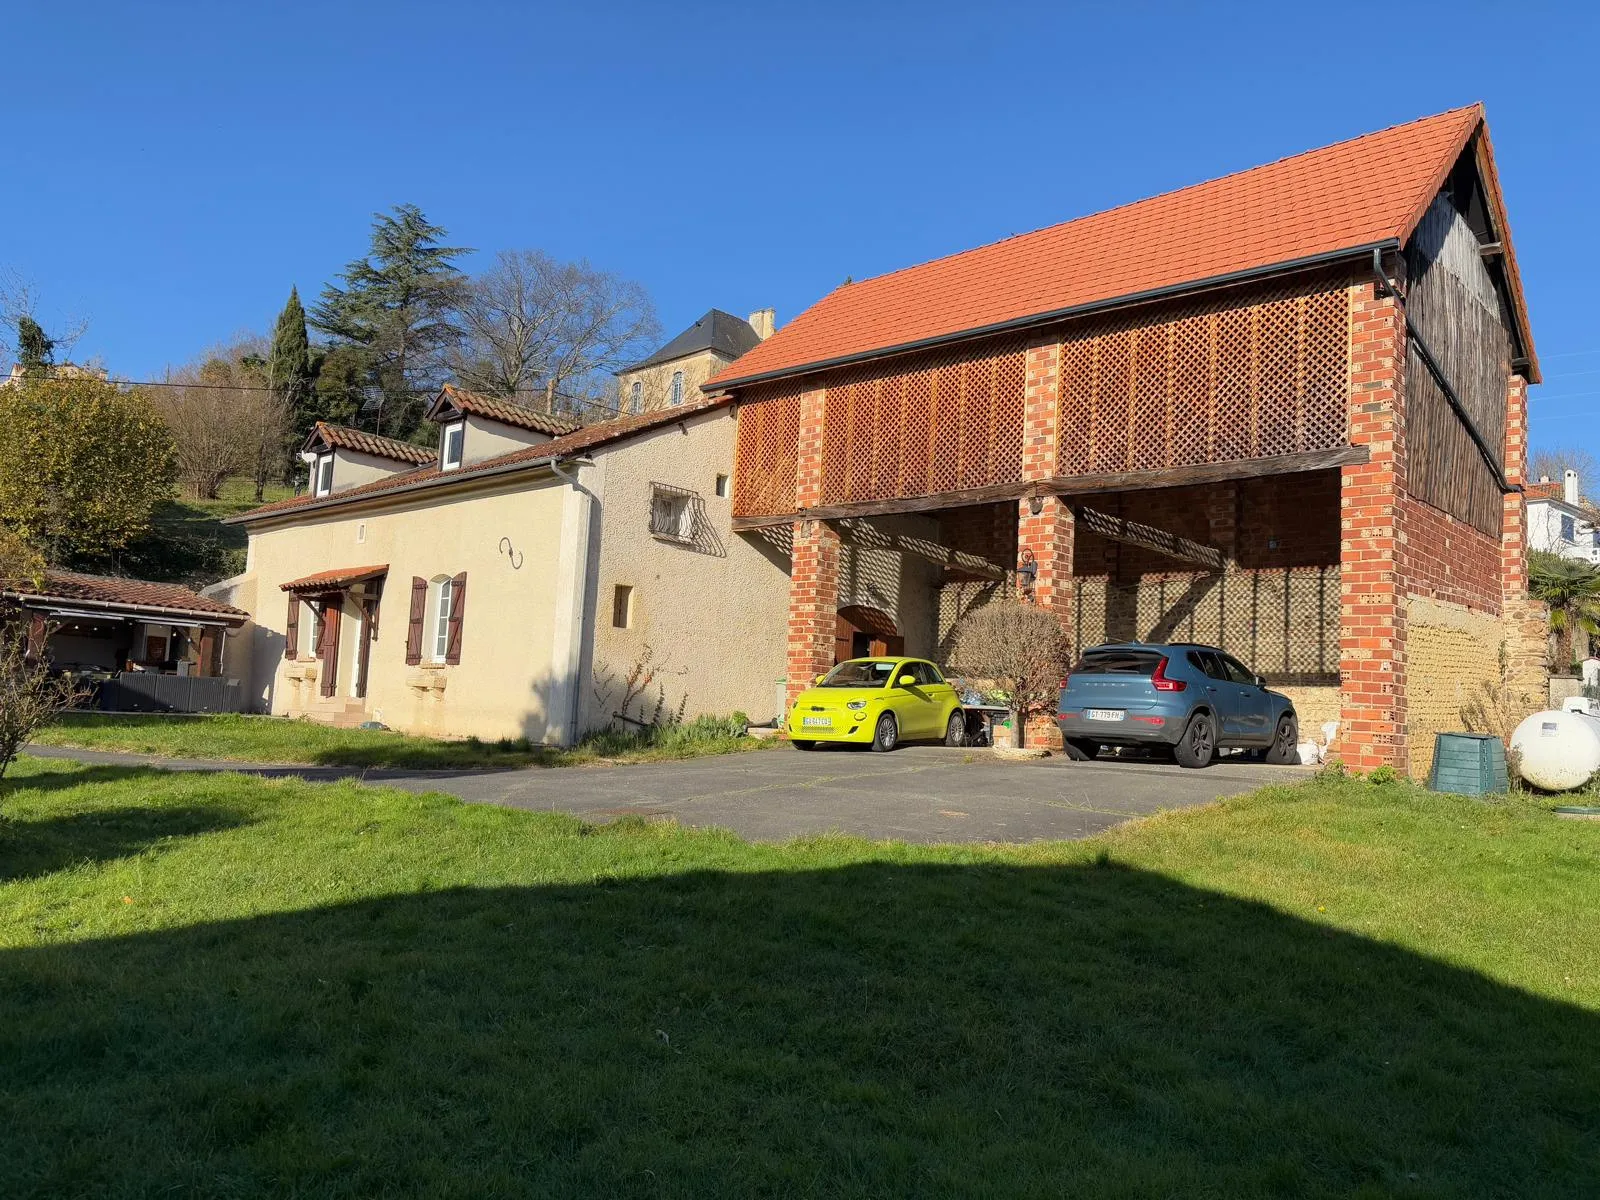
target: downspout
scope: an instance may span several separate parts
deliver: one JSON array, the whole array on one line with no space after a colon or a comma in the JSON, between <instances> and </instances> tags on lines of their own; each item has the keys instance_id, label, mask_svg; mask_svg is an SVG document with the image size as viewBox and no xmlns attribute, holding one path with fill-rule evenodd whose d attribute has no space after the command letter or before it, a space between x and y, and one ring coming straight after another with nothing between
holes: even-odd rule
<instances>
[{"instance_id":1,"label":"downspout","mask_svg":"<svg viewBox=\"0 0 1600 1200\"><path fill-rule=\"evenodd\" d=\"M574 745L582 735L581 723L583 687L582 674L586 630L590 532L593 507L600 497L582 483L577 473L564 470L559 460L552 459L548 467L571 488L564 503L557 566L557 590L551 664L555 685L551 696L550 715L555 737L546 739L565 746Z\"/></svg>"},{"instance_id":2,"label":"downspout","mask_svg":"<svg viewBox=\"0 0 1600 1200\"><path fill-rule=\"evenodd\" d=\"M1381 294L1387 294L1393 297L1404 318L1408 343L1415 346L1424 365L1439 387L1460 423L1468 434L1502 494L1517 494L1523 491L1522 486L1508 483L1492 452L1407 312L1405 301L1398 287L1387 275L1382 266L1382 250L1375 247L1372 252L1372 270Z\"/></svg>"}]
</instances>

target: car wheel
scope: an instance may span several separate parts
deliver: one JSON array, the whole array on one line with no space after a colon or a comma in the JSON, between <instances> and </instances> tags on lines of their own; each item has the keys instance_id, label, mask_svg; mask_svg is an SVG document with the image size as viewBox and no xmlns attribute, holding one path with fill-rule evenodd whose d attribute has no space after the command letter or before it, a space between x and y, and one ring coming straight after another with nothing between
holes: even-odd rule
<instances>
[{"instance_id":1,"label":"car wheel","mask_svg":"<svg viewBox=\"0 0 1600 1200\"><path fill-rule=\"evenodd\" d=\"M947 723L944 744L949 747L960 747L965 745L967 741L966 730L966 722L964 713L959 710L951 714Z\"/></svg>"},{"instance_id":2,"label":"car wheel","mask_svg":"<svg viewBox=\"0 0 1600 1200\"><path fill-rule=\"evenodd\" d=\"M872 749L877 752L889 752L895 749L898 743L898 730L896 721L893 715L889 713L883 713L880 717L875 728Z\"/></svg>"},{"instance_id":3,"label":"car wheel","mask_svg":"<svg viewBox=\"0 0 1600 1200\"><path fill-rule=\"evenodd\" d=\"M802 751L811 751L816 749L817 743L811 740L795 739L791 739L791 744L796 749Z\"/></svg>"},{"instance_id":4,"label":"car wheel","mask_svg":"<svg viewBox=\"0 0 1600 1200\"><path fill-rule=\"evenodd\" d=\"M1295 713L1287 713L1279 719L1273 742L1266 752L1265 762L1275 765L1289 765L1298 763L1298 723Z\"/></svg>"},{"instance_id":5,"label":"car wheel","mask_svg":"<svg viewBox=\"0 0 1600 1200\"><path fill-rule=\"evenodd\" d=\"M1069 759L1076 761L1091 761L1097 758L1100 748L1099 743L1083 739L1064 739L1064 752Z\"/></svg>"},{"instance_id":6,"label":"car wheel","mask_svg":"<svg viewBox=\"0 0 1600 1200\"><path fill-rule=\"evenodd\" d=\"M1216 736L1214 720L1207 712L1196 712L1190 719L1180 740L1174 748L1174 758L1180 766L1193 769L1207 767L1211 762L1216 752Z\"/></svg>"}]
</instances>

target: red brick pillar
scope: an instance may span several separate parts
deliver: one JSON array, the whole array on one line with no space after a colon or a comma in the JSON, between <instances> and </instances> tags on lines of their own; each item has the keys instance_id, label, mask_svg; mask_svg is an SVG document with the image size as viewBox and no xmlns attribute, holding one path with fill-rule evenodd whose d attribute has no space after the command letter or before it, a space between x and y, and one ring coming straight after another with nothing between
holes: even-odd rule
<instances>
[{"instance_id":1,"label":"red brick pillar","mask_svg":"<svg viewBox=\"0 0 1600 1200\"><path fill-rule=\"evenodd\" d=\"M800 520L793 524L787 656L787 692L789 703L819 675L834 666L840 556L840 540L837 532L818 520ZM825 389L818 388L801 395L796 476L796 507L803 510L817 506L822 500L825 400Z\"/></svg>"},{"instance_id":2,"label":"red brick pillar","mask_svg":"<svg viewBox=\"0 0 1600 1200\"><path fill-rule=\"evenodd\" d=\"M1403 403L1406 351L1404 318L1395 296L1377 296L1374 283L1351 287L1352 323L1350 391L1350 432L1352 444L1369 448L1369 461L1341 469L1341 621L1340 626L1341 726L1335 751L1349 767L1364 771L1384 766L1406 769L1406 590L1402 559L1404 536L1401 500L1405 486Z\"/></svg>"},{"instance_id":3,"label":"red brick pillar","mask_svg":"<svg viewBox=\"0 0 1600 1200\"><path fill-rule=\"evenodd\" d=\"M1503 640L1505 649L1503 681L1511 706L1531 712L1548 703L1548 670L1547 663L1548 615L1545 607L1528 593L1525 497L1519 491L1504 495L1500 555ZM1508 484L1524 485L1527 477L1527 380L1513 373L1508 384L1504 471Z\"/></svg>"},{"instance_id":4,"label":"red brick pillar","mask_svg":"<svg viewBox=\"0 0 1600 1200\"><path fill-rule=\"evenodd\" d=\"M1071 633L1073 611L1074 517L1070 505L1057 495L1022 498L1018 514L1018 572L1023 598L1055 614L1066 632ZM1031 346L1027 351L1022 475L1025 481L1043 480L1059 474L1059 394L1060 342L1052 340ZM1024 746L1059 749L1061 737L1052 712L1030 718L1024 733ZM1026 582L1031 572L1031 588Z\"/></svg>"}]
</instances>

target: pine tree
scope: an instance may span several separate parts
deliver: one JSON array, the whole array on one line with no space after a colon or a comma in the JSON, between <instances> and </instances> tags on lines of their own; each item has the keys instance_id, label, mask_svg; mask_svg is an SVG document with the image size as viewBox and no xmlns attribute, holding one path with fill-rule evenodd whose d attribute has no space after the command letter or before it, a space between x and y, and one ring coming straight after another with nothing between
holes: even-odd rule
<instances>
[{"instance_id":1,"label":"pine tree","mask_svg":"<svg viewBox=\"0 0 1600 1200\"><path fill-rule=\"evenodd\" d=\"M345 286L328 285L311 314L311 324L339 343L365 350L384 400L375 422L378 432L404 439L419 426L427 391L438 381L442 351L458 342L463 334L454 319L466 280L451 260L469 250L439 244L447 231L429 222L415 205L399 205L389 214L376 214L368 256L349 262L341 276Z\"/></svg>"},{"instance_id":2,"label":"pine tree","mask_svg":"<svg viewBox=\"0 0 1600 1200\"><path fill-rule=\"evenodd\" d=\"M277 319L268 364L268 372L272 387L287 408L291 423L291 438L297 443L306 437L316 418L312 410L314 379L305 313L296 288L292 287L290 297Z\"/></svg>"}]
</instances>

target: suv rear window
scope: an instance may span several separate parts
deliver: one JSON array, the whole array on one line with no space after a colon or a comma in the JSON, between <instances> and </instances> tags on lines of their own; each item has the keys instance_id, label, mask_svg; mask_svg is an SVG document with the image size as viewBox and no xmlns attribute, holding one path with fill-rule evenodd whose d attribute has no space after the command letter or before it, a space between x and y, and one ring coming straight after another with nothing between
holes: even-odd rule
<instances>
[{"instance_id":1,"label":"suv rear window","mask_svg":"<svg viewBox=\"0 0 1600 1200\"><path fill-rule=\"evenodd\" d=\"M1156 652L1136 650L1116 650L1089 653L1071 670L1070 675L1119 674L1151 676L1164 656Z\"/></svg>"}]
</instances>

